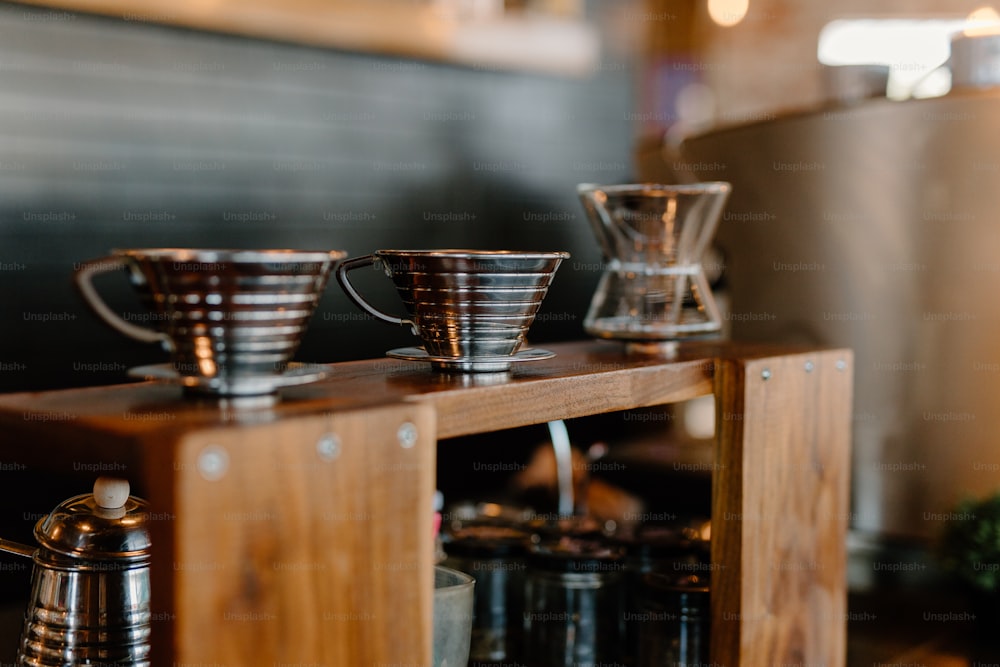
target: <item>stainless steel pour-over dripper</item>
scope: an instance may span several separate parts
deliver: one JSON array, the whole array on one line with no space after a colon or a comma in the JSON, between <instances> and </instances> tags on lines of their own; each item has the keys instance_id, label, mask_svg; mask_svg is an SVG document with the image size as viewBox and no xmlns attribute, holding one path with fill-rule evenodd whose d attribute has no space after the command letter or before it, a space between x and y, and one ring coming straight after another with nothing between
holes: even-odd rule
<instances>
[{"instance_id":1,"label":"stainless steel pour-over dripper","mask_svg":"<svg viewBox=\"0 0 1000 667\"><path fill-rule=\"evenodd\" d=\"M423 341L425 348L415 355L403 350L393 350L388 355L406 359L424 359L431 362L436 370L467 372L499 372L508 370L513 362L526 359L518 355L558 267L570 255L565 252L530 252L507 250L384 250L346 260L337 267L336 276L347 296L362 309L382 321L410 327ZM371 305L357 290L348 277L349 271L373 265L382 270L394 283L407 311L406 318L387 314Z\"/></svg>"},{"instance_id":2,"label":"stainless steel pour-over dripper","mask_svg":"<svg viewBox=\"0 0 1000 667\"><path fill-rule=\"evenodd\" d=\"M312 364L305 368L291 362L320 299L332 267L347 254L343 250L315 251L284 249L139 248L114 250L112 255L82 263L74 274L75 282L87 303L104 322L126 336L144 342L161 343L171 356L171 367L132 369L134 375L172 381L181 384L194 393L214 396L243 397L275 394L276 388L316 380L326 373ZM125 319L105 303L92 282L98 274L123 268L150 312L143 314L154 326L141 326Z\"/></svg>"},{"instance_id":3,"label":"stainless steel pour-over dripper","mask_svg":"<svg viewBox=\"0 0 1000 667\"><path fill-rule=\"evenodd\" d=\"M34 532L38 547L0 540L0 550L32 558L34 563L30 596L16 661L17 666L115 665L145 667L150 665L150 604L148 508L147 502L129 495L129 484L126 480L102 477L95 482L93 493L69 498L37 523Z\"/></svg>"}]
</instances>

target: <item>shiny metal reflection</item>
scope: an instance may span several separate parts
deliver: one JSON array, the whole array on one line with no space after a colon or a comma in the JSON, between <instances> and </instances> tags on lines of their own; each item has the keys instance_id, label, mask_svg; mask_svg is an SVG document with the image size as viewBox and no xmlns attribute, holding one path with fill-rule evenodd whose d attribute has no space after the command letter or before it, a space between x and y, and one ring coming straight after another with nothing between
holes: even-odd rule
<instances>
[{"instance_id":1,"label":"shiny metal reflection","mask_svg":"<svg viewBox=\"0 0 1000 667\"><path fill-rule=\"evenodd\" d=\"M22 555L30 554L34 562L31 590L16 661L19 666L42 667L65 667L69 665L117 665L133 667L150 667L151 618L149 562L150 558L150 540L147 525L149 510L146 501L130 495L125 481L99 477L93 493L70 498L40 520L35 526L36 549L3 541L0 549Z\"/></svg>"},{"instance_id":2,"label":"shiny metal reflection","mask_svg":"<svg viewBox=\"0 0 1000 667\"><path fill-rule=\"evenodd\" d=\"M346 254L338 251L174 249L118 249L109 257L84 263L76 275L77 284L91 308L108 324L127 336L149 342L160 342L171 352L173 368L180 377L201 380L190 385L209 393L233 395L266 393L270 384L259 379L282 376L296 351L335 263ZM91 283L92 276L115 267L125 267L131 282L151 311L150 316L157 326L151 329L125 321L104 304Z\"/></svg>"},{"instance_id":3,"label":"shiny metal reflection","mask_svg":"<svg viewBox=\"0 0 1000 667\"><path fill-rule=\"evenodd\" d=\"M493 359L515 355L521 347L556 271L568 254L563 252L476 251L467 250L380 250L367 256L346 260L337 268L337 278L347 294L357 305L377 318L393 324L409 325L422 340L427 354L433 358ZM347 271L370 265L378 266L392 279L408 313L406 319L390 315L371 306L355 289L347 277Z\"/></svg>"}]
</instances>

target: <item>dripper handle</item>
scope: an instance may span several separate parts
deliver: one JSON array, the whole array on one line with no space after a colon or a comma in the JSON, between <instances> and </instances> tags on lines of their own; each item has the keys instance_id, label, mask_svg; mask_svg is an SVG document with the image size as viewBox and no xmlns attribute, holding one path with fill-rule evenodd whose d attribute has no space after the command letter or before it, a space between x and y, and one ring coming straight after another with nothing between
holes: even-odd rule
<instances>
[{"instance_id":1,"label":"dripper handle","mask_svg":"<svg viewBox=\"0 0 1000 667\"><path fill-rule=\"evenodd\" d=\"M79 266L74 274L75 283L84 299L94 312L107 324L124 335L143 342L152 343L160 342L169 350L171 346L170 338L164 333L129 323L116 314L103 300L98 293L92 282L93 276L128 267L127 259L117 256L109 256L102 258L88 261Z\"/></svg>"},{"instance_id":2,"label":"dripper handle","mask_svg":"<svg viewBox=\"0 0 1000 667\"><path fill-rule=\"evenodd\" d=\"M25 557L32 558L37 550L37 548L2 538L0 538L0 551Z\"/></svg>"},{"instance_id":3,"label":"dripper handle","mask_svg":"<svg viewBox=\"0 0 1000 667\"><path fill-rule=\"evenodd\" d=\"M348 271L374 265L378 258L373 253L369 255L348 259L339 264L336 270L336 279L350 300L363 310L380 320L393 324L410 326L414 333L418 333L414 321L390 315L376 308L366 301L350 282L347 276Z\"/></svg>"}]
</instances>

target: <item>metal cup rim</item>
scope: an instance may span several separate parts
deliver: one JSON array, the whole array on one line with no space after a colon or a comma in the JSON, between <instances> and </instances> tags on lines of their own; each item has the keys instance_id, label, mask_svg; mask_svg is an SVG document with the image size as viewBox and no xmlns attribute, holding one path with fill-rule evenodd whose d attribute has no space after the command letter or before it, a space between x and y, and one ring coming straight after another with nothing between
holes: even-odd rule
<instances>
[{"instance_id":1,"label":"metal cup rim","mask_svg":"<svg viewBox=\"0 0 1000 667\"><path fill-rule=\"evenodd\" d=\"M554 273L550 271L526 272L519 271L515 273L508 272L456 271L424 271L417 270L408 272L404 275L411 278L428 276L445 280L461 285L463 279L467 279L479 281L493 278L508 281L516 278L528 281L549 279ZM502 287L505 285L489 285L486 287ZM528 285L534 284L529 282Z\"/></svg>"},{"instance_id":2,"label":"metal cup rim","mask_svg":"<svg viewBox=\"0 0 1000 667\"><path fill-rule=\"evenodd\" d=\"M111 251L113 255L124 256L139 260L167 260L177 262L216 262L249 263L276 262L280 263L337 261L346 257L348 252L341 250L316 250L281 248L253 249L225 248L202 248L156 247L154 248L115 248Z\"/></svg>"},{"instance_id":3,"label":"metal cup rim","mask_svg":"<svg viewBox=\"0 0 1000 667\"><path fill-rule=\"evenodd\" d=\"M444 249L423 250L377 249L373 254L377 256L422 257L437 257L453 259L470 259L491 258L495 257L509 259L566 259L570 257L570 253L563 251L533 251L499 250Z\"/></svg>"}]
</instances>

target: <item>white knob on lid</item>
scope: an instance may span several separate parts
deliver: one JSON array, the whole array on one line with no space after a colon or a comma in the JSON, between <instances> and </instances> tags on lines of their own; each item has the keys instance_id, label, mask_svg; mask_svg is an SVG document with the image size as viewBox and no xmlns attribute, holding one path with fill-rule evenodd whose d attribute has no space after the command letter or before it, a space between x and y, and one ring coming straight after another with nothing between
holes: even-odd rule
<instances>
[{"instance_id":1,"label":"white knob on lid","mask_svg":"<svg viewBox=\"0 0 1000 667\"><path fill-rule=\"evenodd\" d=\"M95 482L93 490L93 495L98 506L107 509L119 509L124 507L130 495L130 486L128 481L120 478L106 477L99 477Z\"/></svg>"}]
</instances>

